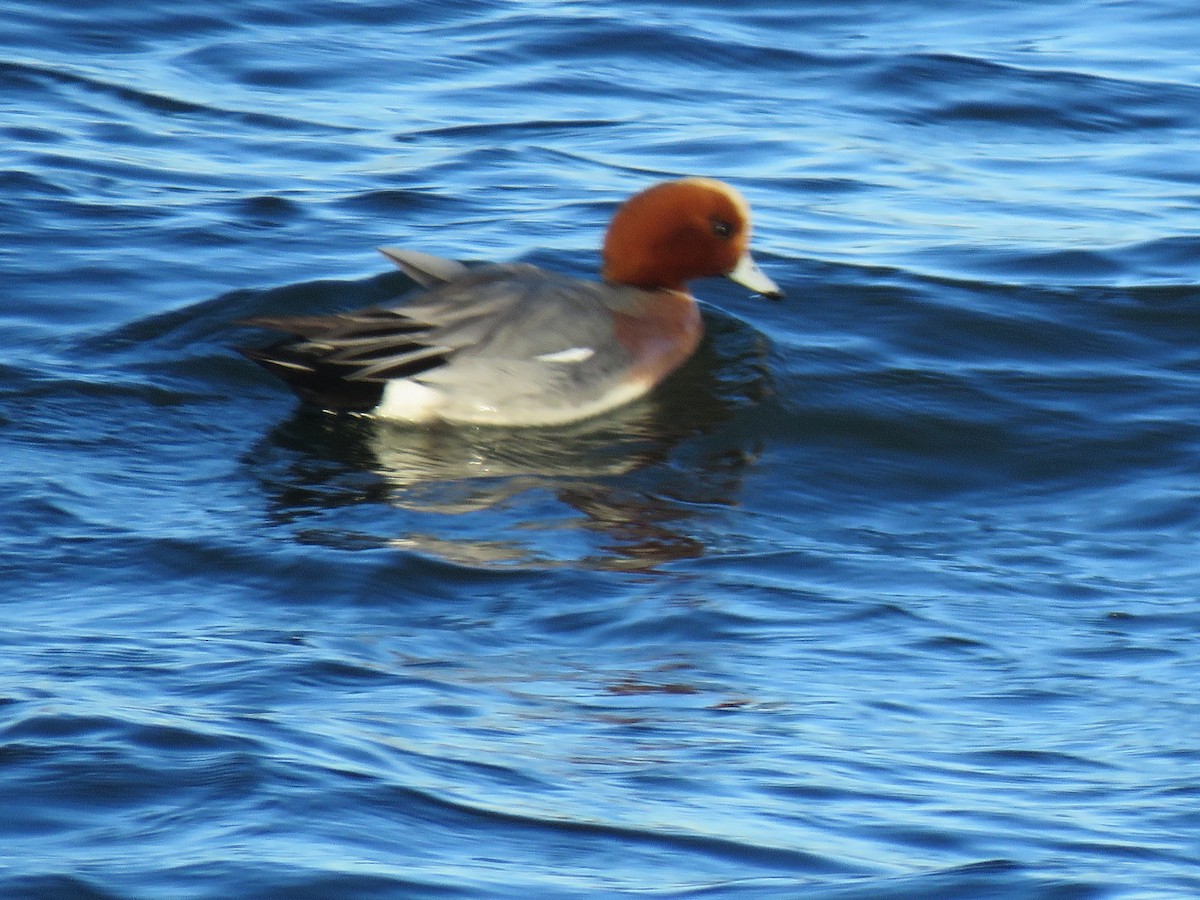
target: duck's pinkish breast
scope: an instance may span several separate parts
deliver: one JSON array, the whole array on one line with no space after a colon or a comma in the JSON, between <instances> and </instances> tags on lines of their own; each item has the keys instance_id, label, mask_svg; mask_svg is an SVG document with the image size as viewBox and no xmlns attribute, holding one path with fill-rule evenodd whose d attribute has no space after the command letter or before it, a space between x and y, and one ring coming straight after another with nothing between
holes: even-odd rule
<instances>
[{"instance_id":1,"label":"duck's pinkish breast","mask_svg":"<svg viewBox=\"0 0 1200 900\"><path fill-rule=\"evenodd\" d=\"M651 385L656 384L677 368L693 354L704 331L699 310L693 298L685 293L673 291L662 291L648 294L644 308L634 312L614 313L614 326L616 339L636 357L629 378Z\"/></svg>"}]
</instances>

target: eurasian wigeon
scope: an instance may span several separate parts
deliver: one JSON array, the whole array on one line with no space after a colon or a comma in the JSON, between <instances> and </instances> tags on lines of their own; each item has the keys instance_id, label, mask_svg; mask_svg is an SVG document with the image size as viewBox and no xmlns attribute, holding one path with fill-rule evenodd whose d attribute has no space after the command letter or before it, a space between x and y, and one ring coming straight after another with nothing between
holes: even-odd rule
<instances>
[{"instance_id":1,"label":"eurasian wigeon","mask_svg":"<svg viewBox=\"0 0 1200 900\"><path fill-rule=\"evenodd\" d=\"M579 280L520 263L471 266L413 251L385 247L382 252L427 290L398 305L325 316L257 317L244 323L292 335L266 348L241 351L285 381L303 400L327 410L367 413L383 418L418 423L438 421L515 426L557 424L595 416L644 395L691 356L702 337L701 313L685 284L694 279L722 275L767 298L782 299L782 291L758 267L749 253L750 209L743 197L729 185L703 177L660 183L630 198L617 211L604 238L602 282Z\"/></svg>"}]
</instances>

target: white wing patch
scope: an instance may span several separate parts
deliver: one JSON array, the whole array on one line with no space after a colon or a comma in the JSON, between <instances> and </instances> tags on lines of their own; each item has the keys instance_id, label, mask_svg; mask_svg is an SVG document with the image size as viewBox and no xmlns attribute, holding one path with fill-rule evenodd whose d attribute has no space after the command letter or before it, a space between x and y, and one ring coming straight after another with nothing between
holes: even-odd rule
<instances>
[{"instance_id":1,"label":"white wing patch","mask_svg":"<svg viewBox=\"0 0 1200 900\"><path fill-rule=\"evenodd\" d=\"M573 347L568 349L540 355L535 357L537 361L549 363L581 363L592 357L596 351L592 348L586 347Z\"/></svg>"}]
</instances>

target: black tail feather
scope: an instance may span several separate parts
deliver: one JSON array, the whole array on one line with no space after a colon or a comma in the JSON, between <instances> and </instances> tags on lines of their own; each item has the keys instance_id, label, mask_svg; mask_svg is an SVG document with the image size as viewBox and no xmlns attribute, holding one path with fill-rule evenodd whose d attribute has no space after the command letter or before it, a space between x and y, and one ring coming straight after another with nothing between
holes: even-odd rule
<instances>
[{"instance_id":1,"label":"black tail feather","mask_svg":"<svg viewBox=\"0 0 1200 900\"><path fill-rule=\"evenodd\" d=\"M305 402L323 409L336 412L368 412L380 403L385 385L379 381L362 381L347 379L344 367L324 364L320 361L289 350L289 342L284 342L265 348L236 348L241 353L281 379Z\"/></svg>"}]
</instances>

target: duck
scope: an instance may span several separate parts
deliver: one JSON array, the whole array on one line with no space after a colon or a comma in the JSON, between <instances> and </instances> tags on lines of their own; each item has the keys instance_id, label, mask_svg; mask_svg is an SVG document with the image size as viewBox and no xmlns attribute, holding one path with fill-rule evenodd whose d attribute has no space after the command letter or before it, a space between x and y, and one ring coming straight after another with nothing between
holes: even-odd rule
<instances>
[{"instance_id":1,"label":"duck","mask_svg":"<svg viewBox=\"0 0 1200 900\"><path fill-rule=\"evenodd\" d=\"M522 263L468 265L419 251L386 246L380 251L424 290L395 304L321 316L258 316L240 323L287 335L267 347L239 348L245 356L280 377L303 402L330 412L361 414L411 424L550 426L592 418L632 402L651 391L695 353L703 333L701 312L687 286L692 280L723 276L766 298L780 301L784 293L759 267L750 253L751 215L749 204L735 188L714 178L691 177L654 184L629 198L614 213L602 243L600 280L583 280Z\"/></svg>"}]
</instances>

